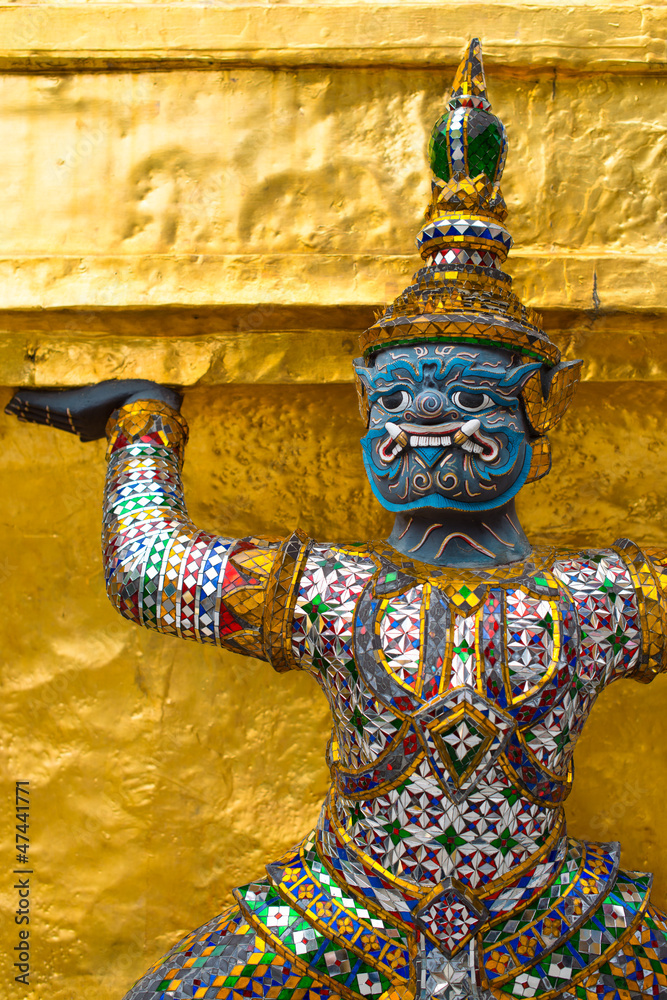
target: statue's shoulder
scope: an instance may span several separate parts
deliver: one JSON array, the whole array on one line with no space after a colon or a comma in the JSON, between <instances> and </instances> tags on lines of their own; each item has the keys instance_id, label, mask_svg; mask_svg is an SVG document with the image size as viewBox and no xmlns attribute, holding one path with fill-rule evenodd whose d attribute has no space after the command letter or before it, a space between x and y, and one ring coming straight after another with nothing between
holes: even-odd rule
<instances>
[{"instance_id":1,"label":"statue's shoulder","mask_svg":"<svg viewBox=\"0 0 667 1000\"><path fill-rule=\"evenodd\" d=\"M608 572L627 572L629 567L644 568L654 562L659 562L659 551L648 548L643 548L635 542L626 538L616 540L608 547L556 548L552 549L551 559L554 571L562 575L603 575Z\"/></svg>"}]
</instances>

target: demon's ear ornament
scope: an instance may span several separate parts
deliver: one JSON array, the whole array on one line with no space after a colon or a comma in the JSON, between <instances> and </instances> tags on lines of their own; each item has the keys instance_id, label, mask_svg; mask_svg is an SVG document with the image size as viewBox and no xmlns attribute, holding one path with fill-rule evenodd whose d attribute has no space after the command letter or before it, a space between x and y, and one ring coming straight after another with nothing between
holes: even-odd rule
<instances>
[{"instance_id":1,"label":"demon's ear ornament","mask_svg":"<svg viewBox=\"0 0 667 1000\"><path fill-rule=\"evenodd\" d=\"M534 482L544 477L550 472L552 464L551 446L548 437L543 436L531 441L532 452L530 468L526 479L524 485Z\"/></svg>"},{"instance_id":2,"label":"demon's ear ornament","mask_svg":"<svg viewBox=\"0 0 667 1000\"><path fill-rule=\"evenodd\" d=\"M551 368L543 367L534 373L523 386L522 394L528 420L533 431L539 435L545 434L557 424L567 409L580 380L583 361L561 362Z\"/></svg>"},{"instance_id":3,"label":"demon's ear ornament","mask_svg":"<svg viewBox=\"0 0 667 1000\"><path fill-rule=\"evenodd\" d=\"M581 377L583 361L577 360L566 362L560 362L551 368L543 366L532 374L523 387L522 396L528 421L537 438L531 442L533 450L531 464L526 483L534 482L548 474L551 468L551 449L547 434L561 419L568 407Z\"/></svg>"},{"instance_id":4,"label":"demon's ear ornament","mask_svg":"<svg viewBox=\"0 0 667 1000\"><path fill-rule=\"evenodd\" d=\"M533 461L528 481L533 481L550 471L549 445L544 435L562 417L580 378L582 361L562 362L559 348L547 337L540 314L523 304L512 290L512 278L501 269L514 242L505 224L507 210L500 188L508 147L505 129L499 117L493 114L487 94L480 41L474 38L457 72L445 113L434 124L429 147L429 158L433 173L431 197L416 243L424 263L410 284L361 336L362 359L354 361L361 414L367 425L369 380L364 375L364 366L372 366L373 355L382 348L429 342L501 348L541 366L527 381L522 393L532 433Z\"/></svg>"},{"instance_id":5,"label":"demon's ear ornament","mask_svg":"<svg viewBox=\"0 0 667 1000\"><path fill-rule=\"evenodd\" d=\"M355 358L353 364L355 375L355 383L357 392L359 409L361 417L365 427L368 426L370 414L369 392L370 388L370 383L365 371L366 367L366 361L362 358Z\"/></svg>"}]
</instances>

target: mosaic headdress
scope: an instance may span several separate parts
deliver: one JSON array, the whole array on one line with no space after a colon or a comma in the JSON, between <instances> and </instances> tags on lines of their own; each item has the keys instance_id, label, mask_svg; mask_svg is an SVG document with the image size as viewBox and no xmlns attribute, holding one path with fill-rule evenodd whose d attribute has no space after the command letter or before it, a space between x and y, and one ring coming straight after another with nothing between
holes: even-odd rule
<instances>
[{"instance_id":1,"label":"mosaic headdress","mask_svg":"<svg viewBox=\"0 0 667 1000\"><path fill-rule=\"evenodd\" d=\"M501 119L492 114L487 95L480 41L474 38L456 73L447 111L434 125L429 144L429 160L435 176L423 226L416 239L424 264L407 287L361 336L361 349L366 360L385 347L428 342L499 347L543 364L525 386L522 393L529 421L536 437L536 468L530 472L532 481L548 471L548 442L538 440L559 421L569 403L580 377L582 361L561 362L560 351L544 332L540 314L524 305L512 291L512 279L501 270L513 242L504 222L508 212L499 186L507 154L507 136ZM367 408L360 383L362 410Z\"/></svg>"}]
</instances>

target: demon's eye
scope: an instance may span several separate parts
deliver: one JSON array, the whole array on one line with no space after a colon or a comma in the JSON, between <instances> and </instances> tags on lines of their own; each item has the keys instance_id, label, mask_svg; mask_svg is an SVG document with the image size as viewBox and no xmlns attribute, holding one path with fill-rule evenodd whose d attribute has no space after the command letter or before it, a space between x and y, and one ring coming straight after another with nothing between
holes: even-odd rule
<instances>
[{"instance_id":1,"label":"demon's eye","mask_svg":"<svg viewBox=\"0 0 667 1000\"><path fill-rule=\"evenodd\" d=\"M468 412L478 412L492 406L496 405L494 400L486 393L476 392L461 390L452 394L452 401L456 407L460 410Z\"/></svg>"},{"instance_id":2,"label":"demon's eye","mask_svg":"<svg viewBox=\"0 0 667 1000\"><path fill-rule=\"evenodd\" d=\"M384 408L390 412L397 412L405 409L411 403L411 396L406 390L399 390L397 391L380 397L379 401Z\"/></svg>"}]
</instances>

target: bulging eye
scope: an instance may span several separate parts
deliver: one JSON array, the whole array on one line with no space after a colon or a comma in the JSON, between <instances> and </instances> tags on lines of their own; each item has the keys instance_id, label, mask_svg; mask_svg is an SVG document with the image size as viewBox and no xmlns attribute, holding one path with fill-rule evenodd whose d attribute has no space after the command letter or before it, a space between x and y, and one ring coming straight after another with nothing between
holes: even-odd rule
<instances>
[{"instance_id":1,"label":"bulging eye","mask_svg":"<svg viewBox=\"0 0 667 1000\"><path fill-rule=\"evenodd\" d=\"M495 405L495 401L486 393L461 390L452 394L452 402L458 409L468 412L478 412Z\"/></svg>"},{"instance_id":2,"label":"bulging eye","mask_svg":"<svg viewBox=\"0 0 667 1000\"><path fill-rule=\"evenodd\" d=\"M405 409L411 403L411 396L406 390L398 390L394 392L380 397L379 401L384 408L390 412L397 412Z\"/></svg>"}]
</instances>

